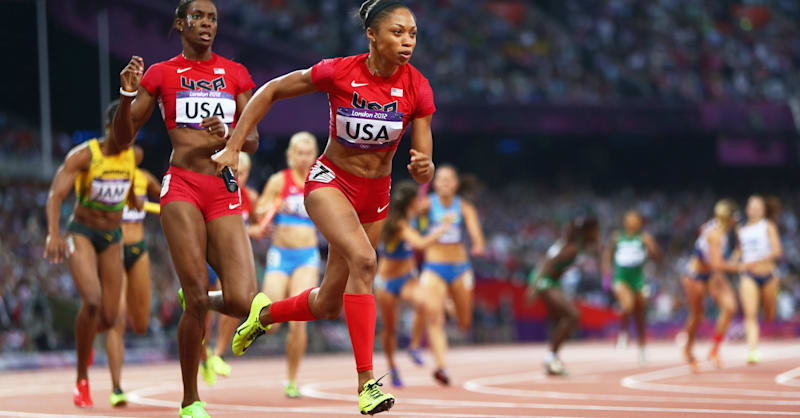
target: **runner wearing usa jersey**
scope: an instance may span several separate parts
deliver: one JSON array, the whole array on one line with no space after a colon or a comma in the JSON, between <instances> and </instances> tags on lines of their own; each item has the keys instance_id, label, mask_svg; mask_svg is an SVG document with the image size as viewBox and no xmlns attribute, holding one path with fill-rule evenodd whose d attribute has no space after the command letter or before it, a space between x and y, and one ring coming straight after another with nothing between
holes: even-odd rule
<instances>
[{"instance_id":1,"label":"runner wearing usa jersey","mask_svg":"<svg viewBox=\"0 0 800 418\"><path fill-rule=\"evenodd\" d=\"M724 198L714 206L714 218L703 225L696 243L693 255L689 261L687 274L683 279L683 285L687 294L689 309L686 326L687 340L684 349L684 355L693 372L699 372L699 366L693 354L693 346L697 330L703 317L703 303L706 292L710 295L720 309L716 324L712 348L709 354L709 358L715 366L720 367L719 349L736 308L735 295L725 274L740 272L741 264L726 259L730 249L728 236L735 225L736 203Z\"/></svg>"},{"instance_id":2,"label":"runner wearing usa jersey","mask_svg":"<svg viewBox=\"0 0 800 418\"><path fill-rule=\"evenodd\" d=\"M184 390L181 417L208 417L197 391L197 374L204 334L204 320L209 309L240 318L247 315L249 303L256 293L256 276L251 247L242 217L242 201L239 193L229 193L210 158L215 151L224 148L231 128L250 98L254 83L244 66L213 53L212 46L217 30L217 9L211 0L180 0L175 14L174 27L180 34L183 46L182 52L172 59L152 65L144 75L144 59L135 55L121 73L121 103L114 121L114 139L120 144L130 144L138 131L150 117L158 102L173 148L170 168L162 181L161 202L161 223L183 291L186 308L181 318L178 331L179 353ZM247 152L255 152L259 135L249 128L239 141L239 148ZM219 274L223 292L207 292L208 274L206 262Z\"/></svg>"},{"instance_id":3,"label":"runner wearing usa jersey","mask_svg":"<svg viewBox=\"0 0 800 418\"><path fill-rule=\"evenodd\" d=\"M310 168L319 155L316 137L308 132L299 132L290 139L286 154L288 168L272 175L265 186L256 206L256 212L263 217L275 212L271 228L271 245L266 257L267 265L263 285L263 292L273 300L279 300L298 295L310 287L318 285L319 281L320 265L317 231L304 206L304 180ZM287 364L287 379L284 383L284 394L290 398L300 398L300 392L296 384L299 367L307 345L306 323L293 321L288 323L289 329L286 342Z\"/></svg>"},{"instance_id":4,"label":"runner wearing usa jersey","mask_svg":"<svg viewBox=\"0 0 800 418\"><path fill-rule=\"evenodd\" d=\"M206 347L206 351L201 353L200 374L209 385L215 384L217 375L228 377L232 370L231 366L225 362L223 356L229 347L231 338L240 321L240 318L219 314L217 318L217 329L216 342L213 349ZM264 237L253 209L252 203L258 199L258 193L252 188L247 185L252 164L249 155L245 152L240 152L238 182L241 186L242 214L247 229L247 233L250 238L257 239ZM213 290L220 290L219 284L216 273L209 266L209 288ZM211 333L211 312L209 312L209 321L206 330L207 335Z\"/></svg>"},{"instance_id":5,"label":"runner wearing usa jersey","mask_svg":"<svg viewBox=\"0 0 800 418\"><path fill-rule=\"evenodd\" d=\"M321 287L307 290L297 296L273 303L262 293L254 299L248 320L239 327L233 341L234 354L240 354L273 323L338 318L343 305L354 352L358 377L359 409L364 415L387 411L394 404L395 396L382 393L372 371L376 310L372 287L376 269L375 247L388 209L392 159L404 131L411 125L411 160L407 167L413 178L421 184L430 181L433 175L431 122L435 107L429 83L409 62L416 43L417 26L414 16L402 2L385 0L370 0L362 4L360 14L371 52L354 56L324 60L308 69L296 71L273 80L261 87L241 117L240 123L224 150L214 156L220 171L225 165L235 169L237 155L246 135L278 100L321 91L328 94L331 112L330 137L323 156L318 159L306 177L305 206L312 220L330 244L327 269Z\"/></svg>"}]
</instances>

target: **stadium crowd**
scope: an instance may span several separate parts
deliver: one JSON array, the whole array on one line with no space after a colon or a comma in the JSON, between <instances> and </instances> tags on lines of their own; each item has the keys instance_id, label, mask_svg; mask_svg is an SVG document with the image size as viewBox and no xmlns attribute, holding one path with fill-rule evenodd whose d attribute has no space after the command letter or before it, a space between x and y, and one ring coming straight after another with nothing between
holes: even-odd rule
<instances>
[{"instance_id":1,"label":"stadium crowd","mask_svg":"<svg viewBox=\"0 0 800 418\"><path fill-rule=\"evenodd\" d=\"M800 17L800 4L790 0L769 0L754 2L676 0L636 1L631 0L567 1L408 0L420 21L420 47L413 58L431 81L439 103L514 104L546 103L567 104L586 104L657 101L675 103L694 103L704 101L784 101L797 91L800 65L800 31L795 23ZM324 57L353 54L364 50L363 37L357 24L330 24L330 22L352 22L352 3L341 0L298 2L282 0L232 0L225 17L244 34L265 40L281 39L286 45Z\"/></svg>"},{"instance_id":2,"label":"stadium crowd","mask_svg":"<svg viewBox=\"0 0 800 418\"><path fill-rule=\"evenodd\" d=\"M651 305L651 320L670 321L681 315L680 302L684 297L679 280L700 224L708 219L715 197L710 191L694 191L668 194L662 191L644 193L631 190L602 194L578 187L565 192L542 186L509 185L505 188L476 190L470 194L479 211L487 238L487 257L473 260L478 278L489 280L506 280L523 283L529 273L542 259L549 246L558 239L566 221L576 215L595 215L600 219L604 237L620 225L622 213L631 208L637 208L646 218L645 229L654 235L665 251L664 261L657 265L651 263L647 270L652 296L658 301ZM62 348L71 341L71 321L77 308L77 293L65 265L48 265L41 256L45 234L44 204L48 185L30 184L19 188L3 187L0 197L0 229L4 232L0 241L0 273L3 277L0 293L0 346L12 351ZM152 256L153 301L151 334L174 332L179 312L176 299L177 281L157 219L151 218L146 221L148 243ZM780 220L785 257L782 269L782 294L779 304L779 318L788 319L795 315L794 300L800 300L800 246L800 225L794 210L798 203L786 194ZM598 266L592 257L584 257L580 267L565 276L565 284L569 292L599 305L608 304L608 295L601 288ZM332 324L316 331L327 335L328 348L336 349L346 332L343 328ZM255 253L264 255L267 242L255 242ZM494 318L498 313L482 312L479 308L475 318ZM62 208L62 219L66 219L71 211L71 201ZM257 255L258 271L263 272L264 257ZM477 321L477 327L488 320Z\"/></svg>"}]
</instances>

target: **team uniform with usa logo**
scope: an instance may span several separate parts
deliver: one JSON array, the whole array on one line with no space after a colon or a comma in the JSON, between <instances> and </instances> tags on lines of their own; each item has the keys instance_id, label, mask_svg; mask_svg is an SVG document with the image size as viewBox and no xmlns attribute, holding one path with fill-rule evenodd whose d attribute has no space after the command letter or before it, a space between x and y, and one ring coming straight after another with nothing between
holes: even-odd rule
<instances>
[{"instance_id":1,"label":"team uniform with usa logo","mask_svg":"<svg viewBox=\"0 0 800 418\"><path fill-rule=\"evenodd\" d=\"M236 124L237 96L253 88L255 84L246 68L240 64L212 53L212 57L205 61L190 61L179 55L167 61L156 63L149 68L140 83L152 96L157 98L161 113L168 130L179 128L202 129L201 123L205 118L218 117L231 128ZM206 222L225 215L242 214L243 201L240 187L238 195L227 192L224 181L219 177L198 173L171 165L162 182L161 206L173 201L184 201L192 203L203 213Z\"/></svg>"},{"instance_id":2,"label":"team uniform with usa logo","mask_svg":"<svg viewBox=\"0 0 800 418\"><path fill-rule=\"evenodd\" d=\"M418 70L409 64L400 66L394 75L388 78L372 75L366 64L367 53L354 56L323 60L312 67L312 81L319 90L328 93L330 106L330 139L348 148L378 152L394 151L410 123L415 119L431 115L436 111L432 90L428 81ZM369 223L381 220L387 216L391 180L389 176L380 178L362 178L336 166L323 154L308 173L305 195L321 187L335 187L342 191L354 207L361 223Z\"/></svg>"}]
</instances>

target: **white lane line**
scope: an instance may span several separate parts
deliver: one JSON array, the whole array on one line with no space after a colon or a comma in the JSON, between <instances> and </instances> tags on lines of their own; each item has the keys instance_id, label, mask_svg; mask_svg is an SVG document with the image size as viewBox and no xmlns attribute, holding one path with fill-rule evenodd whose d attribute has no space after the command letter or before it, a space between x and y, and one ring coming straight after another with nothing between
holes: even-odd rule
<instances>
[{"instance_id":1,"label":"white lane line","mask_svg":"<svg viewBox=\"0 0 800 418\"><path fill-rule=\"evenodd\" d=\"M800 375L800 367L793 369L778 375L775 378L775 382L780 385L793 386L800 386L800 382L792 381Z\"/></svg>"},{"instance_id":2,"label":"white lane line","mask_svg":"<svg viewBox=\"0 0 800 418\"><path fill-rule=\"evenodd\" d=\"M737 410L694 408L671 408L624 406L578 405L485 401L477 401L428 399L401 397L397 403L438 407L481 408L524 409L544 409L576 411L647 412L697 414L729 414L752 415L800 416L800 412L769 411L755 410ZM336 381L312 383L302 387L301 392L307 397L320 399L353 402L357 401L357 396L323 391L322 388L338 388L352 386L352 381L348 379Z\"/></svg>"},{"instance_id":3,"label":"white lane line","mask_svg":"<svg viewBox=\"0 0 800 418\"><path fill-rule=\"evenodd\" d=\"M248 405L225 404L213 403L206 406L207 411L229 411L283 414L291 413L296 414L314 414L320 416L334 414L355 415L360 416L353 406L346 407L337 405L313 407L272 407ZM182 390L180 385L174 384L167 384L138 390L128 393L129 402L145 405L176 409L180 406L179 402L148 398L150 396L162 393ZM522 416L517 414L513 415L483 414L443 413L407 411L393 411L392 415L422 417L459 418L457 417L476 418L513 417ZM236 386L251 386L258 383L263 383L263 378L256 379L246 379L236 382ZM357 403L357 397L353 398Z\"/></svg>"},{"instance_id":4,"label":"white lane line","mask_svg":"<svg viewBox=\"0 0 800 418\"><path fill-rule=\"evenodd\" d=\"M681 384L670 384L650 383L654 381L684 376L688 376L692 374L691 370L689 366L678 366L624 377L620 384L624 387L631 389L655 391L688 394L743 396L773 398L787 398L796 399L800 396L800 392L750 389L706 387ZM723 366L723 369L735 368L744 366L738 365Z\"/></svg>"},{"instance_id":5,"label":"white lane line","mask_svg":"<svg viewBox=\"0 0 800 418\"><path fill-rule=\"evenodd\" d=\"M728 404L747 405L800 406L800 400L762 400L731 398L685 397L650 396L640 395L600 394L519 389L490 386L489 381L494 382L490 384L513 383L502 379L506 376L493 376L485 379L483 378L473 379L464 383L463 387L467 390L473 392L493 395L566 400L597 401L636 402L651 403L655 402L666 403L682 402L687 403L702 403L706 404L716 402Z\"/></svg>"}]
</instances>

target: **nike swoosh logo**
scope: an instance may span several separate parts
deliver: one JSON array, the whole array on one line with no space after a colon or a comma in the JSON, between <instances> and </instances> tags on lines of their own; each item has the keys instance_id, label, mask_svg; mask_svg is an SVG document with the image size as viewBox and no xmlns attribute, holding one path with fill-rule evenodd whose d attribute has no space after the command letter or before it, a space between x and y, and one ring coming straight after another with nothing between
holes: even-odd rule
<instances>
[{"instance_id":1,"label":"nike swoosh logo","mask_svg":"<svg viewBox=\"0 0 800 418\"><path fill-rule=\"evenodd\" d=\"M351 86L354 88L366 86L369 84L367 83L362 83L364 84L356 83L356 82L354 79L351 83Z\"/></svg>"},{"instance_id":2,"label":"nike swoosh logo","mask_svg":"<svg viewBox=\"0 0 800 418\"><path fill-rule=\"evenodd\" d=\"M379 208L378 207L377 212L380 213L387 209L389 205L388 203L387 205L381 208Z\"/></svg>"},{"instance_id":3,"label":"nike swoosh logo","mask_svg":"<svg viewBox=\"0 0 800 418\"><path fill-rule=\"evenodd\" d=\"M188 68L177 69L177 73L180 74L189 70L191 70L192 67L186 67Z\"/></svg>"},{"instance_id":4,"label":"nike swoosh logo","mask_svg":"<svg viewBox=\"0 0 800 418\"><path fill-rule=\"evenodd\" d=\"M235 205L231 204L228 205L228 206L230 210L233 210L241 206L241 203L239 203Z\"/></svg>"}]
</instances>

